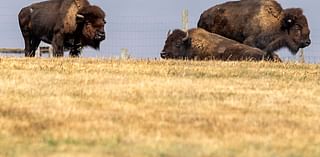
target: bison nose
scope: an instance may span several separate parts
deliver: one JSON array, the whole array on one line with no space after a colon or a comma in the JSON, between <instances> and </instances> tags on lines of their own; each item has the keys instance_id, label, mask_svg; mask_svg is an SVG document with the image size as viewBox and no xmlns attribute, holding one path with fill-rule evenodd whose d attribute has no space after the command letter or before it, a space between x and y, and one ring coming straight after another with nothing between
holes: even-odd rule
<instances>
[{"instance_id":1,"label":"bison nose","mask_svg":"<svg viewBox=\"0 0 320 157\"><path fill-rule=\"evenodd\" d=\"M306 40L305 45L305 46L309 46L311 44L311 40L310 39Z\"/></svg>"},{"instance_id":2,"label":"bison nose","mask_svg":"<svg viewBox=\"0 0 320 157\"><path fill-rule=\"evenodd\" d=\"M169 58L169 54L165 52L161 53L160 54L161 58L164 59L168 59Z\"/></svg>"},{"instance_id":3,"label":"bison nose","mask_svg":"<svg viewBox=\"0 0 320 157\"><path fill-rule=\"evenodd\" d=\"M305 40L305 41L301 43L301 48L304 48L310 45L311 44L311 40L309 39Z\"/></svg>"},{"instance_id":4,"label":"bison nose","mask_svg":"<svg viewBox=\"0 0 320 157\"><path fill-rule=\"evenodd\" d=\"M104 40L106 36L105 32L100 32L99 35L101 38L101 40Z\"/></svg>"},{"instance_id":5,"label":"bison nose","mask_svg":"<svg viewBox=\"0 0 320 157\"><path fill-rule=\"evenodd\" d=\"M106 36L105 32L99 32L99 30L96 34L96 38L95 36L96 40L102 41L103 40L105 40Z\"/></svg>"}]
</instances>

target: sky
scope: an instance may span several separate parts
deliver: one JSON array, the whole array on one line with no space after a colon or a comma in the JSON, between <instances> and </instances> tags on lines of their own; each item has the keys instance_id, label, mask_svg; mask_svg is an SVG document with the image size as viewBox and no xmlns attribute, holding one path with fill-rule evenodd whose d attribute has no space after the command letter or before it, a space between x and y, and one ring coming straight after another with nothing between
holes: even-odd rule
<instances>
[{"instance_id":1,"label":"sky","mask_svg":"<svg viewBox=\"0 0 320 157\"><path fill-rule=\"evenodd\" d=\"M220 3L226 2L226 0L139 0L89 0L92 4L100 6L107 14L107 23L105 28L107 33L107 39L101 43L101 50L97 51L92 49L85 49L83 53L83 57L114 57L119 56L120 50L124 48L128 49L130 55L135 58L158 58L164 44L168 30L178 29L182 27L181 20L182 9L188 9L189 13L189 28L195 27L200 16L203 11L211 7ZM24 48L23 40L18 25L17 15L21 8L32 3L39 2L39 0L16 0L12 1L1 1L0 10L0 20L2 24L0 26L0 48ZM312 61L316 59L320 61L320 19L318 21L320 1L316 0L278 0L283 8L287 8L298 7L304 9L304 14L307 16L311 32L312 45L305 49L306 58ZM283 57L294 57L285 49L281 49L278 53Z\"/></svg>"}]
</instances>

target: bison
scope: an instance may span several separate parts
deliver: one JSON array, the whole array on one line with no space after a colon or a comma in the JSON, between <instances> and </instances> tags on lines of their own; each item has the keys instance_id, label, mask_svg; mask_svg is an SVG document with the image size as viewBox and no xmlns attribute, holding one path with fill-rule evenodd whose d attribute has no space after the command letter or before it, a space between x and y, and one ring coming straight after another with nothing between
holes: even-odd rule
<instances>
[{"instance_id":1,"label":"bison","mask_svg":"<svg viewBox=\"0 0 320 157\"><path fill-rule=\"evenodd\" d=\"M31 57L35 56L35 52L41 41L52 44L53 50L53 54L55 57L59 57L63 56L63 51L70 48L70 56L79 56L82 48L86 46L89 46L95 49L99 49L101 41L105 40L105 33L104 29L105 23L105 12L100 7L92 5L86 0L49 0L43 2L35 3L21 9L21 10L18 16L20 28L25 42L25 57Z\"/></svg>"},{"instance_id":2,"label":"bison","mask_svg":"<svg viewBox=\"0 0 320 157\"><path fill-rule=\"evenodd\" d=\"M173 31L173 33L169 33L163 50L161 54L161 58L168 59L194 59L205 60L210 59L230 61L239 61L243 60L256 61L264 60L267 53L257 48L251 47L233 40L229 39L213 33L207 32L206 30L199 28L189 29L187 32L178 29ZM281 61L277 55L274 55L274 61Z\"/></svg>"},{"instance_id":3,"label":"bison","mask_svg":"<svg viewBox=\"0 0 320 157\"><path fill-rule=\"evenodd\" d=\"M310 33L306 16L303 13L302 9L296 8L282 9L281 5L274 0L241 0L239 1L232 1L217 5L203 12L198 23L198 27L206 30L210 32L218 34L245 44L254 47L261 49L268 53L269 57L275 51L283 47L287 47L294 56L300 48L304 48L310 45L311 41L309 37Z\"/></svg>"}]
</instances>

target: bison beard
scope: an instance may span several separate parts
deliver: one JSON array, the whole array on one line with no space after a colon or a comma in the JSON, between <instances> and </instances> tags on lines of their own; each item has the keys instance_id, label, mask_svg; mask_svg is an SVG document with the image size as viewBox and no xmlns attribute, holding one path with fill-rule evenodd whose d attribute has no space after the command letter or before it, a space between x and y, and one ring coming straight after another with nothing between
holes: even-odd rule
<instances>
[{"instance_id":1,"label":"bison beard","mask_svg":"<svg viewBox=\"0 0 320 157\"><path fill-rule=\"evenodd\" d=\"M168 59L194 59L205 60L210 59L230 61L239 61L243 60L254 61L258 61L267 59L265 57L266 53L259 49L248 46L226 38L216 34L208 32L203 29L200 28L196 29L191 29L187 32L180 30L176 30L172 33L168 33L168 36L164 46L163 53L161 53L161 58ZM274 61L278 61L281 62L281 59L277 55L273 55Z\"/></svg>"},{"instance_id":2,"label":"bison beard","mask_svg":"<svg viewBox=\"0 0 320 157\"><path fill-rule=\"evenodd\" d=\"M245 44L251 46L256 47L265 51L271 56L273 52L283 47L288 47L292 54L296 54L300 48L308 47L311 43L311 41L309 37L310 31L308 27L308 23L306 18L303 14L302 10L298 8L282 9L281 5L274 0L241 0L237 1L227 2L213 7L207 10L202 14L198 23L198 27L205 29L210 32L218 34Z\"/></svg>"},{"instance_id":3,"label":"bison beard","mask_svg":"<svg viewBox=\"0 0 320 157\"><path fill-rule=\"evenodd\" d=\"M70 48L70 56L79 56L82 48L86 46L92 47L95 49L99 49L101 40L102 42L105 38L105 33L104 29L105 21L105 13L101 8L92 5L86 0L51 0L33 4L22 9L19 14L19 24L25 43L25 57L31 57L35 56L35 52L41 41L52 44L53 50L53 55L57 57L63 56L63 51Z\"/></svg>"}]
</instances>

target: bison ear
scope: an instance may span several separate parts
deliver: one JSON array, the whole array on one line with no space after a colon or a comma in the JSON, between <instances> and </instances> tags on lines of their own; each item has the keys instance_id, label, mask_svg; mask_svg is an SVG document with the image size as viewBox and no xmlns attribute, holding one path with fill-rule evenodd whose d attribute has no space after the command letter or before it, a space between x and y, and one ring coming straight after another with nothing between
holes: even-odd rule
<instances>
[{"instance_id":1,"label":"bison ear","mask_svg":"<svg viewBox=\"0 0 320 157\"><path fill-rule=\"evenodd\" d=\"M302 15L303 15L303 13L302 9L298 8L288 8L290 9L285 9L284 12L284 17L282 23L282 28L287 30L291 28L293 26L294 26L298 18Z\"/></svg>"},{"instance_id":2,"label":"bison ear","mask_svg":"<svg viewBox=\"0 0 320 157\"><path fill-rule=\"evenodd\" d=\"M170 29L167 34L167 38L168 37L172 34L172 31Z\"/></svg>"},{"instance_id":3,"label":"bison ear","mask_svg":"<svg viewBox=\"0 0 320 157\"><path fill-rule=\"evenodd\" d=\"M82 23L86 20L85 19L84 15L78 14L77 14L76 18L76 22L78 23Z\"/></svg>"}]
</instances>

